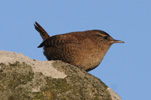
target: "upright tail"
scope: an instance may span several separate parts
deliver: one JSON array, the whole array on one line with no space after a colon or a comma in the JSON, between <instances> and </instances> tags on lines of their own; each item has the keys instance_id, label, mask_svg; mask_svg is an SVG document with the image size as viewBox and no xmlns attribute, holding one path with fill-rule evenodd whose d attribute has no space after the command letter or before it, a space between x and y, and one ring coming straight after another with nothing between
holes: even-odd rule
<instances>
[{"instance_id":1,"label":"upright tail","mask_svg":"<svg viewBox=\"0 0 151 100\"><path fill-rule=\"evenodd\" d=\"M43 41L50 37L49 35L38 22L35 22L34 27L35 25L35 28L40 34L43 39Z\"/></svg>"}]
</instances>

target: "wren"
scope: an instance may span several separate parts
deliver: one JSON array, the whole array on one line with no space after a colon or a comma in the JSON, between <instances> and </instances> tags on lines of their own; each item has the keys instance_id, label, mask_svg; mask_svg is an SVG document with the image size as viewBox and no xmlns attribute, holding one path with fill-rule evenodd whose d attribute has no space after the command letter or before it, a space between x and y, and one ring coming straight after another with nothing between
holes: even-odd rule
<instances>
[{"instance_id":1,"label":"wren","mask_svg":"<svg viewBox=\"0 0 151 100\"><path fill-rule=\"evenodd\" d=\"M76 66L80 68L86 70L84 71L89 71L97 67L101 62L111 45L115 43L125 43L122 41L113 39L109 34L101 30L93 30L74 32L68 33L52 36L50 37L46 31L45 31L36 21L34 25L35 27L35 28L40 34L43 39L43 41L38 47L38 48L43 47L44 51L44 54L48 60L62 60L62 61Z\"/></svg>"}]
</instances>

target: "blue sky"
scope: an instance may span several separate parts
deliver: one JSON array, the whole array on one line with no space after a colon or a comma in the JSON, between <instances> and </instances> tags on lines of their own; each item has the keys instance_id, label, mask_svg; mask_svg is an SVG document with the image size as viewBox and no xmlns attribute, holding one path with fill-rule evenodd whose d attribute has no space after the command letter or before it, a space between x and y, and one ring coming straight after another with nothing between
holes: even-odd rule
<instances>
[{"instance_id":1,"label":"blue sky","mask_svg":"<svg viewBox=\"0 0 151 100\"><path fill-rule=\"evenodd\" d=\"M0 39L0 50L12 51L15 52L22 53L30 58L45 61L46 59L43 54L43 49L36 48L42 41L41 37L35 29L33 25L35 21L39 22L50 35L54 35L59 34L76 31L83 31L93 29L98 29L103 30L110 34L113 38L125 41L125 44L113 44L106 55L99 67L90 72L92 74L100 79L110 87L121 96L122 100L151 100L150 94L151 86L151 58L150 60L151 55L150 51L151 51L150 41L151 33L151 0L109 0L78 0L74 1L68 0L46 0L42 1L38 0L25 0L27 1L15 0L12 1L8 0L0 0L0 29L1 34Z\"/></svg>"}]
</instances>

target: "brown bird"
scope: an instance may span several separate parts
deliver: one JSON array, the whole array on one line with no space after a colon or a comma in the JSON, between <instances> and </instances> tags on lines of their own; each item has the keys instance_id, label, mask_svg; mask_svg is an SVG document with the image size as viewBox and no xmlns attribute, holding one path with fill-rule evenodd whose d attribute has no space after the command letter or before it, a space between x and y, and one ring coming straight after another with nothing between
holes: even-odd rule
<instances>
[{"instance_id":1,"label":"brown bird","mask_svg":"<svg viewBox=\"0 0 151 100\"><path fill-rule=\"evenodd\" d=\"M89 71L95 68L99 65L110 47L113 43L125 43L122 41L118 40L114 40L110 35L105 32L101 30L92 30L76 32L67 33L53 36L50 37L46 31L45 31L36 21L34 25L35 27L35 28L40 34L43 39L43 42L37 48L44 47L44 54L48 60L61 60L65 62L69 63L87 71Z\"/></svg>"}]
</instances>

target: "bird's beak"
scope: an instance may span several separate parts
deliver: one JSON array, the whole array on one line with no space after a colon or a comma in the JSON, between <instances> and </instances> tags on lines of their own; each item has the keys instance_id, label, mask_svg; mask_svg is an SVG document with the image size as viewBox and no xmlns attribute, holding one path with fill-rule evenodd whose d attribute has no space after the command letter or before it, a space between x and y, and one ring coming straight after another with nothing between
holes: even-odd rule
<instances>
[{"instance_id":1,"label":"bird's beak","mask_svg":"<svg viewBox=\"0 0 151 100\"><path fill-rule=\"evenodd\" d=\"M115 40L111 41L111 43L126 43L124 41L118 40Z\"/></svg>"},{"instance_id":2,"label":"bird's beak","mask_svg":"<svg viewBox=\"0 0 151 100\"><path fill-rule=\"evenodd\" d=\"M126 43L124 41L118 40L114 40L114 43Z\"/></svg>"}]
</instances>

